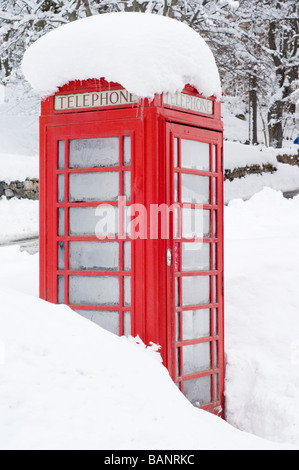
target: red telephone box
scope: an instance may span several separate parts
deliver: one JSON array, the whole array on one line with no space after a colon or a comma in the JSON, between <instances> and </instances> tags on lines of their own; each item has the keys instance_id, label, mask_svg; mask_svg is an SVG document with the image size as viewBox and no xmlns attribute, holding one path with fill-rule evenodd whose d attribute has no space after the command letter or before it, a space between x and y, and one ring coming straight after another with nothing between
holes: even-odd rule
<instances>
[{"instance_id":1,"label":"red telephone box","mask_svg":"<svg viewBox=\"0 0 299 470\"><path fill-rule=\"evenodd\" d=\"M146 344L153 342L160 345L164 363L177 386L195 406L223 415L224 365L223 293L223 169L222 165L223 131L219 104L214 98L204 99L188 84L182 93L157 95L153 101L139 100L116 83L107 83L104 79L70 83L42 104L40 182L41 214L40 248L41 260L40 297L54 303L65 303L75 311L110 331L120 335L139 335ZM104 212L118 220L116 225L105 224Z\"/></svg>"}]
</instances>

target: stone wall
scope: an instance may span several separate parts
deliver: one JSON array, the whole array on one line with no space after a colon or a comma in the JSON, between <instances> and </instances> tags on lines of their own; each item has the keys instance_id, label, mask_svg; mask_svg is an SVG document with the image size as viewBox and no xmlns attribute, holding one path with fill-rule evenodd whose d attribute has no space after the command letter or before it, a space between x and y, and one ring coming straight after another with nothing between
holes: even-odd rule
<instances>
[{"instance_id":1,"label":"stone wall","mask_svg":"<svg viewBox=\"0 0 299 470\"><path fill-rule=\"evenodd\" d=\"M278 162L288 164L294 166L299 166L299 152L298 150L298 155L289 155L285 154L277 156L277 158Z\"/></svg>"},{"instance_id":2,"label":"stone wall","mask_svg":"<svg viewBox=\"0 0 299 470\"><path fill-rule=\"evenodd\" d=\"M25 181L15 181L8 183L0 180L0 197L4 196L8 199L15 198L22 199L39 200L39 179L28 179ZM270 163L261 165L256 164L254 165L236 168L232 170L225 169L224 174L224 180L232 181L235 179L239 179L251 174L275 173L278 169ZM277 157L278 162L279 162L295 166L295 165L299 166L299 151L297 155L281 155Z\"/></svg>"},{"instance_id":3,"label":"stone wall","mask_svg":"<svg viewBox=\"0 0 299 470\"><path fill-rule=\"evenodd\" d=\"M21 199L39 200L39 179L27 179L23 182L19 181L14 181L10 183L7 183L3 181L0 181L0 197L4 196L8 199L16 198Z\"/></svg>"},{"instance_id":4,"label":"stone wall","mask_svg":"<svg viewBox=\"0 0 299 470\"><path fill-rule=\"evenodd\" d=\"M255 164L255 165L237 168L233 170L225 170L224 173L224 178L225 182L227 180L232 181L235 179L244 177L251 174L258 174L260 175L264 173L275 173L277 170L277 168L271 164L267 164L259 165Z\"/></svg>"}]
</instances>

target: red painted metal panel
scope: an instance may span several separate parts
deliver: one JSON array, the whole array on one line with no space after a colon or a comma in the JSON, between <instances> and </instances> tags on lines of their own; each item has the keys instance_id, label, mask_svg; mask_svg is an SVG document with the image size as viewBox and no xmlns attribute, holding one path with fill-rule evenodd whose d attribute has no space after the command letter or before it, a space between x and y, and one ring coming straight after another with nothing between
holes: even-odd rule
<instances>
[{"instance_id":1,"label":"red painted metal panel","mask_svg":"<svg viewBox=\"0 0 299 470\"><path fill-rule=\"evenodd\" d=\"M214 184L210 184L210 204L199 205L195 204L188 204L188 207L210 209L210 216L211 234L209 238L202 238L202 243L210 243L210 270L184 272L180 270L180 263L182 256L182 242L190 243L190 239L184 239L180 234L178 242L176 238L169 241L169 247L174 254L174 264L168 268L168 311L167 315L168 321L168 348L169 352L167 365L174 381L178 383L182 391L186 381L211 376L211 403L203 406L204 409L208 409L223 415L224 403L224 342L223 319L223 287L222 283L223 275L223 179L221 159L222 155L223 139L221 133L174 124L167 124L167 138L168 142L167 149L168 177L170 181L168 185L168 205L174 204L174 173L178 174L178 182L182 175L196 175L209 177L211 182L217 181L217 192L218 200L214 201ZM181 138L210 144L210 171L184 169L181 160ZM216 283L217 295L214 291L214 282L210 282L210 303L202 305L184 305L182 298L182 279L196 277L209 276L210 280L217 279ZM183 339L183 318L184 312L210 310L210 336L189 340ZM183 352L185 347L205 343L210 344L211 367L207 370L184 374L184 367ZM174 142L179 142L177 170L174 163ZM181 188L179 184L177 207L182 208L186 205L181 202ZM213 167L213 156L214 146L217 146L217 168ZM214 211L217 211L217 233L214 234ZM214 245L217 246L217 265L214 269ZM215 333L215 309L217 313L218 331ZM178 289L178 306L176 302L175 289ZM179 318L178 327L176 316Z\"/></svg>"},{"instance_id":2,"label":"red painted metal panel","mask_svg":"<svg viewBox=\"0 0 299 470\"><path fill-rule=\"evenodd\" d=\"M124 262L124 243L129 237L116 238L109 236L109 240L119 240L120 269L112 273L105 271L74 271L69 268L69 243L76 241L97 241L96 235L85 237L68 235L69 231L69 208L97 207L99 202L69 202L69 178L70 174L101 173L110 169L119 173L119 182L120 193L124 188L123 184L124 171L131 171L132 181L132 189L139 186L134 182L140 179L140 165L136 164L135 154L141 157L140 130L141 121L135 119L130 121L118 119L115 123L108 119L108 122L102 114L84 114L84 117L81 113L71 117L70 122L60 115L60 123L56 120L55 127L48 117L41 133L46 140L46 151L41 160L41 175L44 175L44 188L42 192L41 211L41 297L51 302L58 303L57 280L58 276L64 276L64 302L69 304L69 280L70 276L82 275L87 276L107 276L111 275L120 277L119 288L120 298L118 307L93 305L88 307L81 305L71 305L74 309L100 311L120 311L120 334L124 333L124 324L123 313L127 311L132 312L132 334L138 334L143 328L139 317L134 315L136 305L124 306L124 280L129 274L122 269ZM69 169L68 161L69 157L69 141L73 139L86 139L103 137L118 136L119 140L120 163L118 167L91 169L83 168ZM123 147L122 138L126 135L132 138L132 165L124 167L122 161ZM136 246L132 254L132 267L130 275L134 281L136 279L135 268L139 278L140 264L136 259L136 255L142 257L142 247L136 240ZM58 169L58 141L65 141L65 164L64 169ZM65 251L64 260L64 269L58 269L58 263L57 246L58 242L63 243ZM58 202L58 176L65 176L64 202ZM58 209L63 209L65 213L63 235L58 234ZM143 294L135 295L136 287L133 281L132 286L132 298L136 299L137 304L143 304ZM142 191L132 190L132 202L124 204L129 205L134 202L143 203L137 199L142 195ZM112 202L108 205L116 206L118 202Z\"/></svg>"},{"instance_id":3,"label":"red painted metal panel","mask_svg":"<svg viewBox=\"0 0 299 470\"><path fill-rule=\"evenodd\" d=\"M201 407L218 414L221 406L223 410L224 376L223 266L223 169L221 164L223 145L223 126L220 115L220 104L213 99L213 116L163 105L162 97L157 95L152 102L145 100L133 105L125 105L108 108L69 111L54 111L54 96L42 102L42 116L40 120L40 146L41 150L40 169L40 297L54 303L58 302L58 277L62 276L64 280L64 302L84 313L92 307L93 311L119 312L119 334L124 334L124 313L132 312L132 336L140 335L147 345L151 341L161 345L162 358L173 379L183 390L186 376L177 375L177 363L183 371L184 364L183 353L176 357L176 353L187 346L211 344L211 369L187 374L188 380L211 376L211 402ZM190 243L189 239L173 237L174 218L170 216L170 237L163 237L164 226L161 218L156 228L147 223L146 234L132 241L131 272L124 271L124 242L131 240L129 236L110 236L109 241L119 241L119 267L111 272L88 269L82 271L69 268L70 242L97 241L96 235L81 236L69 234L69 211L74 208L96 208L100 202L69 202L69 180L71 175L97 174L105 171L118 172L120 194L124 194L123 171L131 171L131 200L124 205L138 204L146 209L148 223L152 205L159 206L165 204L169 207L174 203L174 174L181 182L182 174L204 176L217 183L217 202L214 201L214 184L210 186L210 199L208 204L189 204L190 208L201 208L210 212L211 234L201 240L210 247L210 269L203 272L196 271L182 272L182 243ZM119 166L99 168L69 168L69 142L73 139L89 139L110 136L119 136ZM70 305L69 292L69 281L74 276L113 276L119 278L119 305ZM217 299L215 299L214 282L210 284L210 303L206 305L182 306L182 280L187 277L209 276L216 279ZM210 171L181 169L181 139L192 139L208 143L210 147ZM187 308L201 310L210 309L210 335L203 338L183 339L183 316ZM100 80L90 80L85 82L73 82L62 88L57 95L97 91L123 89L121 85ZM131 136L131 166L123 166L123 136ZM124 281L129 275L132 280L132 306L125 305ZM65 141L65 168L58 168L58 151L59 141ZM64 176L64 202L58 202L58 176ZM64 209L64 235L58 233L58 210ZM62 243L64 250L64 263L63 270L58 264L58 243ZM174 142L178 142L178 168L174 168ZM201 98L194 88L186 86L184 93ZM217 169L213 168L213 146L217 147ZM167 266L167 250L172 250L173 257L171 266ZM179 285L178 296L181 302L177 308L175 297L176 281ZM178 190L178 207L183 208L181 186ZM213 234L214 212L217 213L217 234ZM218 332L215 331L215 308L217 312ZM154 240L151 236L154 227L158 235ZM176 315L179 319L179 332L176 331ZM139 216L138 206L131 219ZM110 206L117 207L117 201L110 201ZM213 267L216 252L218 265ZM179 217L178 226L182 228L182 221ZM216 389L216 379L218 383L219 393Z\"/></svg>"}]
</instances>

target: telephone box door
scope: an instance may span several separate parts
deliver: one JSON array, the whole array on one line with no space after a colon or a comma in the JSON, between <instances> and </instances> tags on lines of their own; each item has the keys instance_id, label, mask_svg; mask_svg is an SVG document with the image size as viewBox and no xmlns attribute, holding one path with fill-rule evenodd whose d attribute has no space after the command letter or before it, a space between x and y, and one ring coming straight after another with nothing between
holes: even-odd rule
<instances>
[{"instance_id":1,"label":"telephone box door","mask_svg":"<svg viewBox=\"0 0 299 470\"><path fill-rule=\"evenodd\" d=\"M82 114L61 118L61 124L47 128L46 147L47 160L42 177L47 184L42 184L41 210L47 214L45 225L41 227L41 236L44 242L43 247L41 271L41 297L51 302L69 305L72 309L106 329L118 335L130 335L143 329L142 306L142 293L135 295L140 263L135 263L139 246L138 241L132 241L129 235L130 207L135 201L142 202L142 193L134 183L138 173L138 162L134 155L142 155L140 131L138 122L128 120L115 122L109 121L100 113L93 113L92 117ZM139 318L135 317L136 307L141 311Z\"/></svg>"},{"instance_id":2,"label":"telephone box door","mask_svg":"<svg viewBox=\"0 0 299 470\"><path fill-rule=\"evenodd\" d=\"M194 405L221 414L223 408L224 368L223 337L223 216L222 133L173 124L167 124L167 161L169 177L167 192L168 196L168 204L174 208L173 227L173 236L169 241L168 250L168 293L167 297L168 323L168 366L174 380L185 395Z\"/></svg>"}]
</instances>

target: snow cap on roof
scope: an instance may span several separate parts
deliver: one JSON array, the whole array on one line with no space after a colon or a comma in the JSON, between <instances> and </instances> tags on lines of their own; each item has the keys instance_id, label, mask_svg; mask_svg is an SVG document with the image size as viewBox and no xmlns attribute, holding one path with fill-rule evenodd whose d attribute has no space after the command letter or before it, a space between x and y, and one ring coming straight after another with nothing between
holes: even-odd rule
<instances>
[{"instance_id":1,"label":"snow cap on roof","mask_svg":"<svg viewBox=\"0 0 299 470\"><path fill-rule=\"evenodd\" d=\"M221 95L221 87L219 75L214 57L208 45L201 36L185 24L176 20L157 15L140 13L108 13L79 20L60 27L40 38L26 51L22 64L22 69L25 77L36 91L44 98L57 92L58 88L74 80L98 79L104 78L109 82L118 82L130 92L142 98L153 98L155 94L166 92L174 93L183 90L184 86L189 83L205 96L215 96L219 99Z\"/></svg>"}]
</instances>

